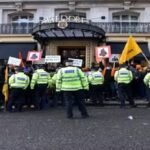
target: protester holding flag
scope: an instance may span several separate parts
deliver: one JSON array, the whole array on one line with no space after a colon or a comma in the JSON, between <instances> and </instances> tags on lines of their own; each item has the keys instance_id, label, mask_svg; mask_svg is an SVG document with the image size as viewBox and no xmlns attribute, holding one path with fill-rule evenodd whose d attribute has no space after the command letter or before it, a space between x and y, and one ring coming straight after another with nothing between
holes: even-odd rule
<instances>
[{"instance_id":1,"label":"protester holding flag","mask_svg":"<svg viewBox=\"0 0 150 150\"><path fill-rule=\"evenodd\" d=\"M3 105L4 104L7 99L8 101L8 87L7 83L8 79L8 68L0 64L0 104Z\"/></svg>"},{"instance_id":2,"label":"protester holding flag","mask_svg":"<svg viewBox=\"0 0 150 150\"><path fill-rule=\"evenodd\" d=\"M5 83L4 83L2 92L4 96L4 100L5 110L7 105L9 93L8 82L8 66L6 66L5 71Z\"/></svg>"},{"instance_id":3,"label":"protester holding flag","mask_svg":"<svg viewBox=\"0 0 150 150\"><path fill-rule=\"evenodd\" d=\"M140 53L142 53L143 54L141 49L138 45L135 40L131 35L128 39L128 40L124 48L119 60L119 64L121 64L125 63L125 62L130 60L132 58Z\"/></svg>"}]
</instances>

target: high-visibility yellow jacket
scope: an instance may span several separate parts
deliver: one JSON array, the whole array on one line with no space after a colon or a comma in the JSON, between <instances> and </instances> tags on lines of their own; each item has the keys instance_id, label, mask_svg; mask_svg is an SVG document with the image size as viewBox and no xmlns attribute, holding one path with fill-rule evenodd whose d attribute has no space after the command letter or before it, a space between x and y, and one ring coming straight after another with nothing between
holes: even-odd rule
<instances>
[{"instance_id":1,"label":"high-visibility yellow jacket","mask_svg":"<svg viewBox=\"0 0 150 150\"><path fill-rule=\"evenodd\" d=\"M104 78L103 74L99 71L95 71L91 72L92 73L88 76L88 80L91 85L102 85L104 82Z\"/></svg>"},{"instance_id":2,"label":"high-visibility yellow jacket","mask_svg":"<svg viewBox=\"0 0 150 150\"><path fill-rule=\"evenodd\" d=\"M144 78L143 80L146 86L148 86L150 89L150 73L147 73Z\"/></svg>"},{"instance_id":3,"label":"high-visibility yellow jacket","mask_svg":"<svg viewBox=\"0 0 150 150\"><path fill-rule=\"evenodd\" d=\"M55 86L56 84L57 77L57 73L55 73L52 78L51 81L52 85Z\"/></svg>"},{"instance_id":4,"label":"high-visibility yellow jacket","mask_svg":"<svg viewBox=\"0 0 150 150\"><path fill-rule=\"evenodd\" d=\"M19 88L26 89L28 86L30 81L28 76L23 73L24 72L19 72L19 73L11 75L11 77L9 79L9 84L11 88Z\"/></svg>"},{"instance_id":5,"label":"high-visibility yellow jacket","mask_svg":"<svg viewBox=\"0 0 150 150\"><path fill-rule=\"evenodd\" d=\"M84 89L88 90L89 89L89 85L87 79L84 74L81 70L82 69L80 69L76 67L68 66L69 67L62 68L58 71L57 76L56 85L56 89L59 91L75 91L79 90Z\"/></svg>"},{"instance_id":6,"label":"high-visibility yellow jacket","mask_svg":"<svg viewBox=\"0 0 150 150\"><path fill-rule=\"evenodd\" d=\"M31 84L30 85L31 89L35 89L34 88L36 84L40 85L45 84L49 85L51 83L51 79L50 74L43 69L37 69L35 72L35 74L34 72L31 80Z\"/></svg>"},{"instance_id":7,"label":"high-visibility yellow jacket","mask_svg":"<svg viewBox=\"0 0 150 150\"><path fill-rule=\"evenodd\" d=\"M129 84L133 79L133 75L131 71L125 68L123 68L119 69L119 70L115 72L114 78L117 82L118 83L122 83Z\"/></svg>"}]
</instances>

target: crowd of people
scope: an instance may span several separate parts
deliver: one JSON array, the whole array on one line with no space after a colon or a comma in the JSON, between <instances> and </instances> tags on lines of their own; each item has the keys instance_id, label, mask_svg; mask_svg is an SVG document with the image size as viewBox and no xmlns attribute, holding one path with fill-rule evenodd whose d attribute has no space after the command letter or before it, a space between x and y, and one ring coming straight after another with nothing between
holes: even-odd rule
<instances>
[{"instance_id":1,"label":"crowd of people","mask_svg":"<svg viewBox=\"0 0 150 150\"><path fill-rule=\"evenodd\" d=\"M96 64L92 63L91 68L80 68L72 66L73 63L70 61L66 61L65 65L60 65L56 67L52 67L47 65L37 65L27 64L23 67L19 67L9 66L9 78L8 82L9 86L9 99L5 105L4 96L0 91L0 103L6 106L6 108L9 112L22 111L23 106L37 110L45 109L51 107L55 107L59 104L66 106L67 110L67 117L72 119L73 115L73 105L78 105L82 117L89 117L88 113L86 109L85 102L91 103L95 105L101 106L105 106L105 101L119 101L121 109L125 107L125 101L129 101L130 107L137 107L135 99L147 99L147 106L150 107L150 66L143 66L139 64L131 63L120 65L116 63L114 67L112 64L108 63L104 65L102 63ZM4 77L5 77L4 71L7 66L0 65L0 90L1 92L5 81Z\"/></svg>"}]
</instances>

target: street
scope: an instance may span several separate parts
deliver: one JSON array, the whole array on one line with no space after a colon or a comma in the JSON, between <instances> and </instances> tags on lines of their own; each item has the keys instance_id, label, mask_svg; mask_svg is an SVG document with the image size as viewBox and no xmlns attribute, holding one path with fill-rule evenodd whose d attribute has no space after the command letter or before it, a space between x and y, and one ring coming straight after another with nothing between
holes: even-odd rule
<instances>
[{"instance_id":1,"label":"street","mask_svg":"<svg viewBox=\"0 0 150 150\"><path fill-rule=\"evenodd\" d=\"M56 108L52 108L48 110L40 111L27 111L20 113L16 113L0 112L0 150L150 150L150 109L143 106L136 108L132 108L120 109L119 106L107 106L102 108L100 107L88 106L88 110L91 117L86 119L81 119L78 111L75 107L74 112L74 119L65 119L65 110L60 106Z\"/></svg>"}]
</instances>

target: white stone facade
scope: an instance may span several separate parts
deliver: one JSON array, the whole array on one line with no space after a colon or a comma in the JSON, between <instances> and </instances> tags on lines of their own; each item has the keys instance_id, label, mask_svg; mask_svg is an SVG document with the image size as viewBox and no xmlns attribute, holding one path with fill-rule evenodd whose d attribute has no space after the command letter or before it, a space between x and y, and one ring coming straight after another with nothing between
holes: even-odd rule
<instances>
[{"instance_id":1,"label":"white stone facade","mask_svg":"<svg viewBox=\"0 0 150 150\"><path fill-rule=\"evenodd\" d=\"M0 31L1 34L0 41L4 42L11 41L9 42L20 41L33 41L32 34L27 34L32 32L25 32L26 34L22 33L22 35L18 37L18 35L15 36L14 34L20 30L19 28L12 31L14 27L11 28L12 23L24 24L31 23L38 23L46 18L53 18L57 16L64 15L71 15L80 16L81 18L85 18L90 21L94 23L104 23L105 27L107 25L105 23L111 23L116 25L112 27L108 25L105 30L106 34L106 41L111 42L126 42L130 32L122 32L123 28L132 30L132 29L136 31L136 27L139 32L132 32L133 36L136 37L137 42L147 42L150 50L150 0L90 0L12 0L0 0L0 25L4 24L4 26L1 26ZM46 47L46 54L58 54L58 46L81 46L85 47L86 59L86 63L85 61L86 66L90 66L90 64L95 58L94 50L97 45L97 43L90 41L82 40L84 41L75 40L77 41L70 41L70 42L63 40L63 42L55 41L49 41ZM140 23L146 23L145 27L138 25ZM5 28L5 24L10 25L10 28L7 29ZM107 32L108 28L113 30L113 32L109 31ZM7 38L11 36L8 34L12 34L13 36L12 38ZM119 27L119 32L115 29ZM7 34L3 36L6 30ZM125 24L127 26L121 26Z\"/></svg>"},{"instance_id":2,"label":"white stone facade","mask_svg":"<svg viewBox=\"0 0 150 150\"><path fill-rule=\"evenodd\" d=\"M59 14L59 13L72 11L81 12L86 14L86 18L96 22L113 22L112 17L114 12L122 12L124 11L129 13L132 12L138 13L138 22L150 22L150 4L149 0L145 2L141 0L136 1L128 0L125 2L122 0L93 0L92 1L88 0L41 0L43 1L37 0L14 0L16 1L8 0L0 0L0 24L6 24L11 22L11 18L10 17L11 13L18 12L22 11L32 13L34 17L34 22L39 22L39 18L42 17L53 17Z\"/></svg>"}]
</instances>

